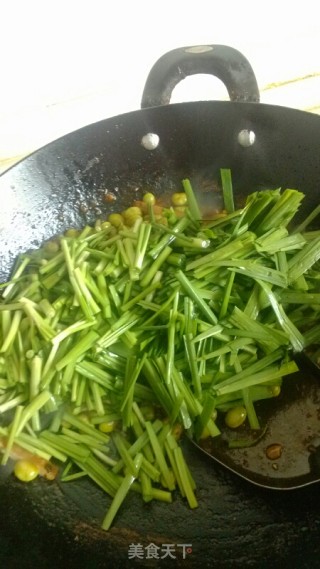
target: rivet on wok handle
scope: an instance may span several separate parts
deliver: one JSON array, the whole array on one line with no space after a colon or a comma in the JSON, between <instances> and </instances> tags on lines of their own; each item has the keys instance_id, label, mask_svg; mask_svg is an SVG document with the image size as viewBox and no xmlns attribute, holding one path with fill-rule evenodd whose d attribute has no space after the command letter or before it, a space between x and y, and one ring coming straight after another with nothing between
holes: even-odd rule
<instances>
[{"instance_id":1,"label":"rivet on wok handle","mask_svg":"<svg viewBox=\"0 0 320 569\"><path fill-rule=\"evenodd\" d=\"M157 134L153 133L148 133L142 137L141 142L142 146L147 150L153 150L157 148L159 144L160 140L159 136Z\"/></svg>"},{"instance_id":2,"label":"rivet on wok handle","mask_svg":"<svg viewBox=\"0 0 320 569\"><path fill-rule=\"evenodd\" d=\"M196 74L211 74L220 79L226 87L231 101L244 102L259 102L260 96L255 74L248 60L237 50L231 47L222 45L206 45L204 46L189 46L175 49L166 53L158 59L149 72L144 89L141 104L142 108L165 105L169 104L174 87L182 80L188 76Z\"/></svg>"},{"instance_id":3,"label":"rivet on wok handle","mask_svg":"<svg viewBox=\"0 0 320 569\"><path fill-rule=\"evenodd\" d=\"M245 147L249 147L253 145L255 141L256 136L254 132L252 130L244 129L238 133L238 141L241 146Z\"/></svg>"}]
</instances>

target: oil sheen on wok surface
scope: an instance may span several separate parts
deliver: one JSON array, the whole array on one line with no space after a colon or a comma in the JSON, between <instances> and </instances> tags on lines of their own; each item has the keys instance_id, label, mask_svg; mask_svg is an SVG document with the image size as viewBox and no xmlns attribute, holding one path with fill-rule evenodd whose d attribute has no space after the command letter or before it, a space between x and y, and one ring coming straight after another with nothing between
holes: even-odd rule
<instances>
[{"instance_id":1,"label":"oil sheen on wok surface","mask_svg":"<svg viewBox=\"0 0 320 569\"><path fill-rule=\"evenodd\" d=\"M235 177L235 190L244 193L253 186L269 187L273 184L303 188L310 196L314 206L317 200L313 193L316 166L313 159L316 143L316 129L310 119L305 143L299 129L290 137L283 134L292 121L286 116L278 129L274 129L276 122L267 108L254 118L250 107L242 106L241 115L235 108L215 118L216 134L212 143L212 130L208 125L211 113L209 106L203 105L201 112L183 107L173 117L170 130L163 125L163 116L170 116L171 109L161 109L154 118L148 111L143 113L143 122L133 116L128 119L137 126L135 134L123 124L114 121L91 131L84 131L72 144L72 138L59 143L56 158L52 159L48 149L33 157L24 170L22 164L2 182L8 187L15 186L12 192L20 198L14 212L18 229L28 236L29 245L40 243L51 226L53 234L75 223L83 225L85 216L75 213L74 203L78 200L78 193L72 194L74 186L81 190L81 199L88 197L95 187L95 200L100 208L102 192L98 191L106 180L112 191L116 188L130 188L129 199L132 195L131 179L137 187L147 179L151 183L168 178L174 185L187 175L201 179L212 179L212 174L217 176L218 166L231 167ZM296 544L304 542L306 551L312 553L315 549L311 542L317 518L309 493L298 493L295 506L287 497L277 498L278 508L270 507L270 494L257 492L219 471L217 481L212 474L213 467L195 455L196 470L199 465L199 492L208 497L204 506L191 515L204 530L193 539L189 532L189 539L199 543L210 538L215 542L216 555L221 567L225 557L220 541L222 529L231 544L235 535L241 536L246 544L252 544L253 534L256 538L267 537L271 527L284 530L276 533L279 546L278 556L282 556L284 546L289 545L290 555L299 549ZM263 132L264 136L257 137L257 147L248 150L238 149L234 134L242 125L246 112L256 133ZM139 146L140 139L148 131L159 132L164 152L148 153ZM107 159L103 149L99 163L96 159L90 170L85 169L102 148L106 127L113 133L108 145L112 159ZM170 535L178 535L183 540L186 532L184 519L177 527L171 514L165 513L166 520L171 519ZM7 243L11 258L24 246L17 235L10 234ZM237 511L235 504L244 504L251 516L251 536L243 517ZM148 517L136 510L140 523L139 528L154 527L153 516ZM188 120L195 123L196 135L181 134L188 125ZM131 165L138 158L142 166L130 172L131 151L129 147L134 147ZM275 152L276 141L286 148L285 156ZM17 181L25 181L34 190L27 192ZM265 556L271 557L263 539L262 550ZM304 168L299 168L298 158L304 156ZM40 195L43 190L48 199L41 203ZM21 211L21 202L27 205L25 216ZM71 195L71 209L64 204ZM167 536L168 531L165 523L162 535ZM118 148L122 149L121 156L114 156ZM233 545L233 550L240 554L240 547ZM232 124L227 121L231 114L235 120ZM256 524L257 520L263 527L258 531ZM294 517L289 516L290 503ZM89 140L90 151L84 150ZM305 527L310 528L306 540ZM128 193L123 198L128 204ZM69 525L74 526L74 520L69 520ZM300 118L294 114L299 126ZM95 215L91 205L89 213ZM200 524L201 512L204 520ZM47 209L47 217L42 214ZM196 546L199 554L201 547ZM116 170L115 175L109 169ZM208 508L209 502L213 509Z\"/></svg>"}]
</instances>

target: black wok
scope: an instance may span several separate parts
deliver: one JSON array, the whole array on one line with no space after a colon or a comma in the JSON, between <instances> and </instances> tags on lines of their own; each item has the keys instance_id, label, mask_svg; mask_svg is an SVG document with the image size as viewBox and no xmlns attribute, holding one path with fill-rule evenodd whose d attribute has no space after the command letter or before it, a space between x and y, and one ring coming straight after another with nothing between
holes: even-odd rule
<instances>
[{"instance_id":1,"label":"black wok","mask_svg":"<svg viewBox=\"0 0 320 569\"><path fill-rule=\"evenodd\" d=\"M257 188L288 187L300 189L307 195L300 212L302 217L319 202L320 156L320 117L293 109L260 104L256 80L248 61L238 51L222 46L176 49L159 60L149 75L143 95L142 107L151 107L102 121L74 132L41 149L5 173L0 179L1 208L0 213L0 281L8 277L14 259L19 252L36 247L45 239L72 226L80 226L111 210L108 194L113 193L117 198L112 207L119 210L150 187L158 195L176 188L182 178L190 177L204 199L219 198L219 168L231 168L236 198L240 203L245 195ZM201 455L185 441L185 450L198 488L199 508L193 511L179 498L171 505L143 504L137 495L129 496L110 531L100 531L100 523L110 500L85 480L69 484L49 483L41 480L25 486L2 473L0 483L1 520L0 525L0 565L7 568L52 567L90 569L139 566L143 567L168 566L180 567L251 568L283 567L320 568L320 496L317 484L295 491L276 492L252 486ZM200 102L169 105L172 89L178 81L193 73L211 73L221 78L227 86L231 102ZM148 132L159 135L159 145L153 150L146 149L140 141ZM130 544L142 544L141 558L130 558ZM160 547L155 557L148 558L148 546L152 543ZM164 557L164 544L170 544L175 559Z\"/></svg>"}]
</instances>

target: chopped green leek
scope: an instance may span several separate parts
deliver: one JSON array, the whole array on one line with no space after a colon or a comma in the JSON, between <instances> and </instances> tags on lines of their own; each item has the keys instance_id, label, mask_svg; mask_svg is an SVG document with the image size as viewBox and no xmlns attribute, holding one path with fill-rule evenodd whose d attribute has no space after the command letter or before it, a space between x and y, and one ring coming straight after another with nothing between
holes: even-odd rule
<instances>
[{"instance_id":1,"label":"chopped green leek","mask_svg":"<svg viewBox=\"0 0 320 569\"><path fill-rule=\"evenodd\" d=\"M206 436L217 437L222 433L217 418L237 406L244 408L247 422L254 433L265 432L259 414L259 405L270 404L284 384L290 388L290 376L298 370L293 356L307 347L319 358L320 272L320 231L305 230L319 215L319 205L294 229L290 229L304 196L294 189L255 191L248 196L242 209L235 210L231 170L221 169L221 184L225 211L206 221L190 180L182 180L187 207L160 207L152 200L127 227L125 214L107 222L99 221L94 226L71 232L18 259L10 280L0 286L0 411L2 421L1 438L3 451L2 464L7 462L15 444L45 460L54 460L67 464L60 481L69 483L86 476L107 493L111 503L101 524L104 529L109 529L129 492L138 492L146 503L156 499L170 503L178 491L191 508L197 507L196 487L180 445L180 434L185 431L196 439ZM242 445L235 440L230 446Z\"/></svg>"}]
</instances>

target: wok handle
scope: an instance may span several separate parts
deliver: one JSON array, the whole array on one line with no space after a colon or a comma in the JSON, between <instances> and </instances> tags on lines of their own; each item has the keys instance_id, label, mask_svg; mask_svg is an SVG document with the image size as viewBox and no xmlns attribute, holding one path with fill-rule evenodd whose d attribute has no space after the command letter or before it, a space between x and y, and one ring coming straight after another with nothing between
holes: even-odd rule
<instances>
[{"instance_id":1,"label":"wok handle","mask_svg":"<svg viewBox=\"0 0 320 569\"><path fill-rule=\"evenodd\" d=\"M169 104L174 87L182 80L191 75L198 74L211 74L220 79L226 87L231 101L246 102L259 102L260 95L255 75L249 62L239 51L231 47L223 45L205 45L201 46L188 46L172 50L166 53L158 59L149 72L144 89L140 108L145 108Z\"/></svg>"}]
</instances>

